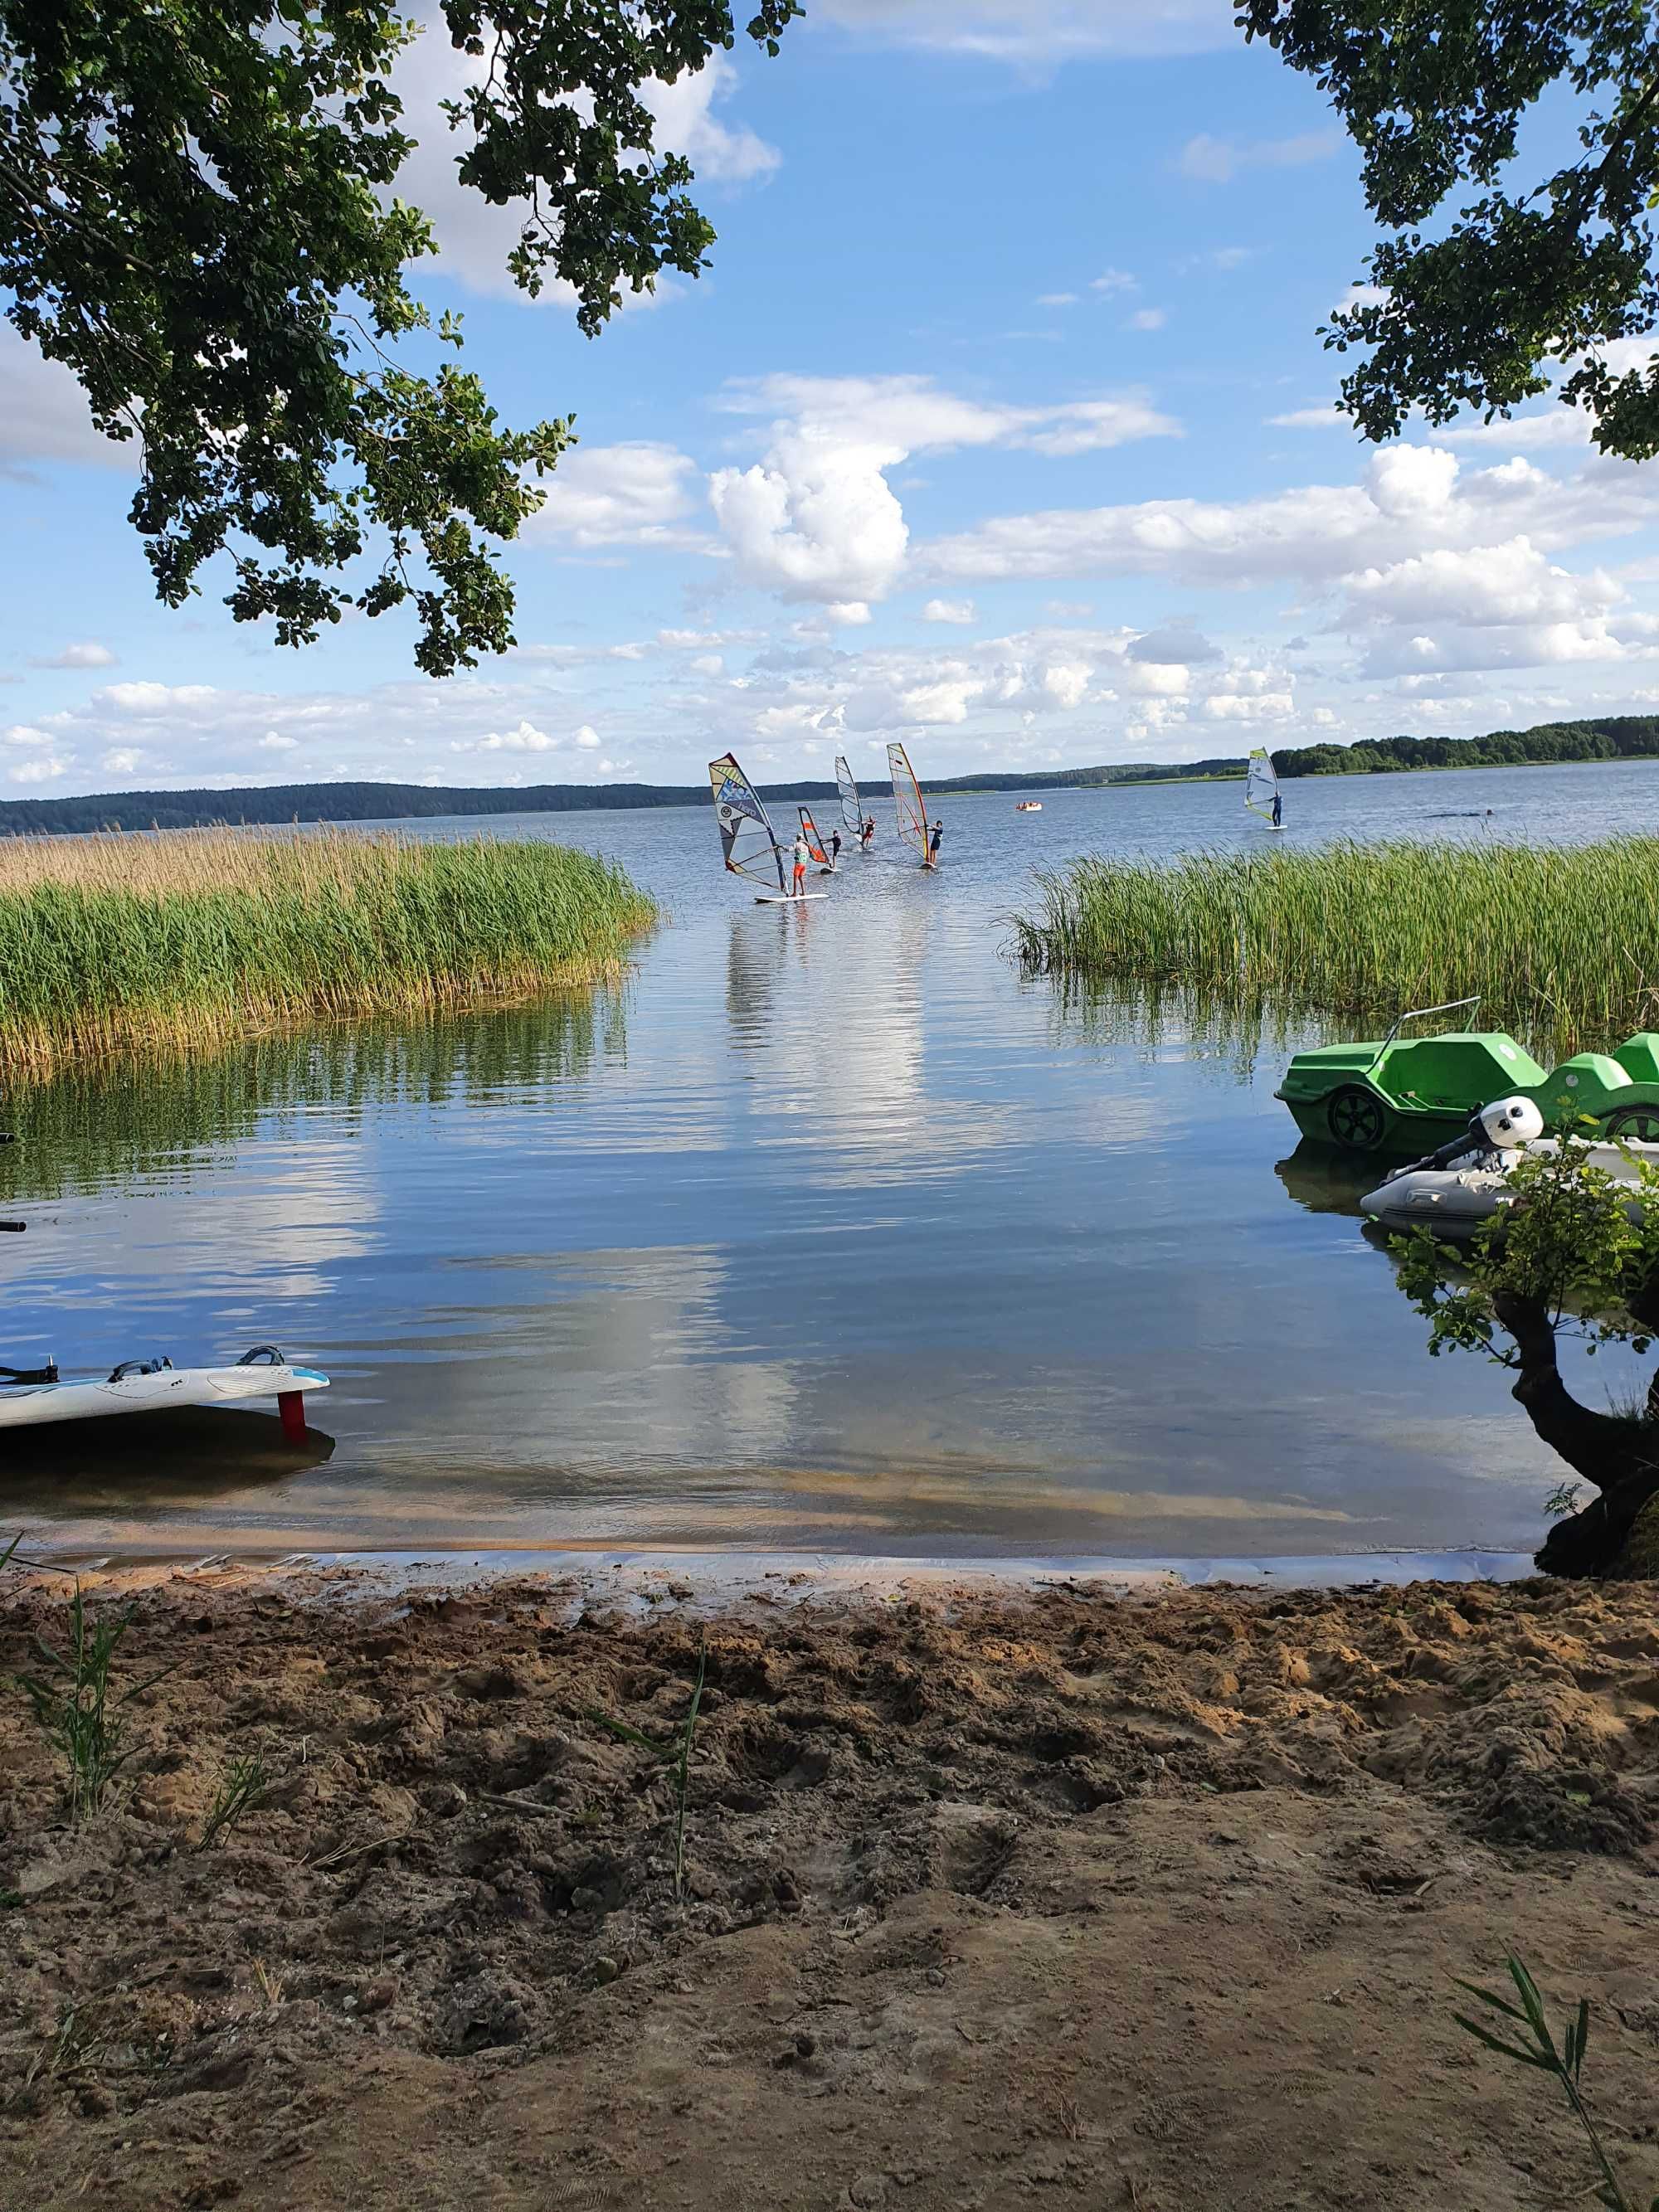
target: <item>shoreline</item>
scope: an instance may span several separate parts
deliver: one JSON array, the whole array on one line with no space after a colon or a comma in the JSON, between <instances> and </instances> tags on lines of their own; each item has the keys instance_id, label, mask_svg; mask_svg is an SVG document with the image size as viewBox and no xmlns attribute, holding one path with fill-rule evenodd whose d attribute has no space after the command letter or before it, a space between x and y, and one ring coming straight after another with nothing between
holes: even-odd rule
<instances>
[{"instance_id":1,"label":"shoreline","mask_svg":"<svg viewBox=\"0 0 1659 2212\"><path fill-rule=\"evenodd\" d=\"M103 1811L72 1826L53 1750L15 1687L1 1696L0 2140L27 2187L0 2205L55 2212L100 2197L128 2212L433 2212L455 2206L752 2212L1000 2212L1036 2200L1169 2212L1326 2212L1335 2203L1396 2212L1504 2212L1586 2194L1582 2143L1527 2077L1480 2052L1452 2022L1457 1977L1493 1983L1511 1946L1535 1971L1555 2017L1585 1994L1595 2014L1585 2081L1616 2160L1644 2201L1659 2184L1647 2099L1659 2026L1648 1958L1659 1923L1659 1638L1650 1587L1461 1580L1334 1590L1054 1581L1030 1589L964 1574L846 1587L781 1565L742 1590L613 1553L476 1579L379 1580L368 1564L138 1565L83 1577L92 1619L128 1621L112 1675L131 1750ZM64 1648L70 1576L0 1576L0 1675L40 1669L37 1638ZM261 1792L210 1849L203 1836L228 1779L256 1759Z\"/></svg>"}]
</instances>

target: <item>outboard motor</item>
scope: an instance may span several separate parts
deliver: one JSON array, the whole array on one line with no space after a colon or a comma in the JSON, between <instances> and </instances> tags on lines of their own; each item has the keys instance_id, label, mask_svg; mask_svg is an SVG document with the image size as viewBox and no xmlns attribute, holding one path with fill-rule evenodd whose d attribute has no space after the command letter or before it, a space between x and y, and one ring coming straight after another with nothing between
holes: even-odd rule
<instances>
[{"instance_id":1,"label":"outboard motor","mask_svg":"<svg viewBox=\"0 0 1659 2212\"><path fill-rule=\"evenodd\" d=\"M1420 1169L1443 1170L1463 1162L1489 1167L1498 1152L1519 1147L1542 1136L1545 1126L1540 1111L1530 1099L1510 1096L1493 1102L1474 1112L1465 1132L1401 1172Z\"/></svg>"}]
</instances>

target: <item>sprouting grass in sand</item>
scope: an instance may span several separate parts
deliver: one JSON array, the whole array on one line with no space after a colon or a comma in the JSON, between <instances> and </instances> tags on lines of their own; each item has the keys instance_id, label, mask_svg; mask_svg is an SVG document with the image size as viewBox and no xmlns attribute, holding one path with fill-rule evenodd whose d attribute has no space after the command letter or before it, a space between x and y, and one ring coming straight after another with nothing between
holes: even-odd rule
<instances>
[{"instance_id":1,"label":"sprouting grass in sand","mask_svg":"<svg viewBox=\"0 0 1659 2212\"><path fill-rule=\"evenodd\" d=\"M676 1897L684 1896L685 1827L689 1794L690 1760L706 1680L707 1637L700 1642L696 1673L686 1717L670 1741L659 1741L600 1710L589 1708L586 1717L621 1741L644 1750L659 1760L672 1761L674 1796L674 1880Z\"/></svg>"},{"instance_id":2,"label":"sprouting grass in sand","mask_svg":"<svg viewBox=\"0 0 1659 2212\"><path fill-rule=\"evenodd\" d=\"M112 1686L111 1674L116 1653L131 1624L131 1615L89 1617L78 1581L68 1611L69 1643L62 1650L37 1635L33 1640L33 1671L15 1676L16 1684L28 1701L37 1722L64 1761L70 1814L76 1823L89 1820L101 1808L112 1783L130 1756L125 1706L173 1670L168 1667L118 1691Z\"/></svg>"},{"instance_id":3,"label":"sprouting grass in sand","mask_svg":"<svg viewBox=\"0 0 1659 2212\"><path fill-rule=\"evenodd\" d=\"M1510 1953L1505 1964L1520 2004L1513 2004L1504 1994L1461 1979L1457 1985L1486 2009L1484 2021L1462 2014L1455 2014L1457 2024L1488 2049L1519 2064L1550 2075L1558 2084L1586 2140L1599 2179L1589 2192L1610 2212L1641 2212L1613 2166L1584 2095L1581 2080L1591 2015L1589 2000L1581 1999L1575 2016L1565 2024L1559 2048L1548 2025L1542 1996L1522 1960ZM1659 2197L1653 2198L1650 2212L1659 2212Z\"/></svg>"},{"instance_id":4,"label":"sprouting grass in sand","mask_svg":"<svg viewBox=\"0 0 1659 2212\"><path fill-rule=\"evenodd\" d=\"M557 845L477 838L449 845L344 832L283 835L229 830L0 841L0 1050L10 1075L46 1075L66 1062L136 1049L197 1050L292 1022L380 1012L421 1013L592 982L618 970L630 941L655 920L655 905L619 871L593 855Z\"/></svg>"},{"instance_id":5,"label":"sprouting grass in sand","mask_svg":"<svg viewBox=\"0 0 1659 2212\"><path fill-rule=\"evenodd\" d=\"M1486 844L1341 843L1313 852L1194 853L1164 862L1085 858L1041 875L1038 910L1015 920L1017 949L1027 968L1089 983L1185 988L1234 1012L1273 1005L1364 1017L1480 993L1482 1026L1508 1027L1551 1049L1607 1044L1659 1018L1659 936L1652 886L1659 874L1659 840L1630 838L1561 849Z\"/></svg>"}]
</instances>

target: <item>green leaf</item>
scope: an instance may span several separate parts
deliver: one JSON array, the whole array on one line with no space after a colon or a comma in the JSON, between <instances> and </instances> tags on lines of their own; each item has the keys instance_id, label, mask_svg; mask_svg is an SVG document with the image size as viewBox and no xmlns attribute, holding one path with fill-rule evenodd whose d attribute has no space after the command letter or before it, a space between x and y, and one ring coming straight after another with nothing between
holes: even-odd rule
<instances>
[{"instance_id":1,"label":"green leaf","mask_svg":"<svg viewBox=\"0 0 1659 2212\"><path fill-rule=\"evenodd\" d=\"M1456 2024L1492 2050L1525 2065L1546 2071L1556 2071L1549 2060L1538 2052L1507 2042L1467 2015L1455 2014L1453 2017Z\"/></svg>"}]
</instances>

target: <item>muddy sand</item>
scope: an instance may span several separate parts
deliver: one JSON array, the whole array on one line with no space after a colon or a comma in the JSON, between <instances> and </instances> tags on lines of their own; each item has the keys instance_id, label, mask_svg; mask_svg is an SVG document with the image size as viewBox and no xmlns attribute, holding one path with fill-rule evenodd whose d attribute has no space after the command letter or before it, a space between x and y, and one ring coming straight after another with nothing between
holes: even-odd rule
<instances>
[{"instance_id":1,"label":"muddy sand","mask_svg":"<svg viewBox=\"0 0 1659 2212\"><path fill-rule=\"evenodd\" d=\"M126 1707L133 1752L108 1811L77 1830L65 1820L59 1768L19 1693L0 1695L0 2208L427 2209L892 2208L1434 2208L1498 2212L1586 2201L1591 2171L1548 2081L1490 2057L1453 2026L1454 1976L1493 1980L1513 1943L1555 2002L1595 2000L1586 2085L1638 2200L1659 2189L1653 2085L1659 2053L1659 1612L1648 1586L1425 1584L1364 1593L933 1589L878 1600L761 1592L700 1610L680 1584L631 1609L558 1577L411 1593L330 1576L222 1574L88 1588L94 1607L134 1605L116 1681L173 1670ZM0 1596L0 1668L27 1668L31 1635L64 1639L64 1584L11 1576ZM684 1721L706 1638L706 1685L688 1773L683 1896L676 1896L672 1767L606 1722L666 1741ZM260 1754L270 1793L215 1849L196 1847L216 1789L234 1760Z\"/></svg>"}]
</instances>

